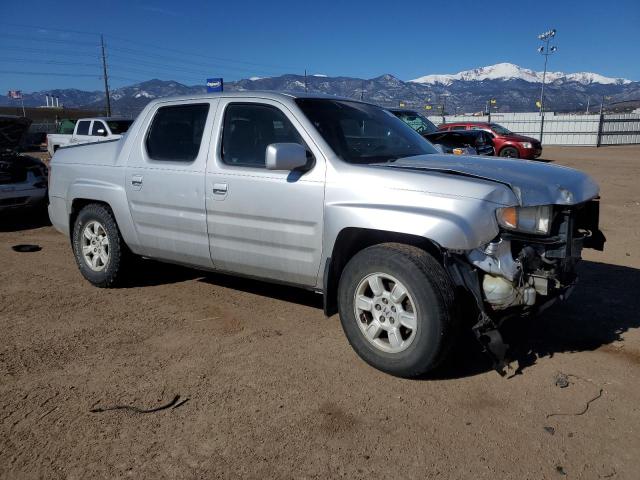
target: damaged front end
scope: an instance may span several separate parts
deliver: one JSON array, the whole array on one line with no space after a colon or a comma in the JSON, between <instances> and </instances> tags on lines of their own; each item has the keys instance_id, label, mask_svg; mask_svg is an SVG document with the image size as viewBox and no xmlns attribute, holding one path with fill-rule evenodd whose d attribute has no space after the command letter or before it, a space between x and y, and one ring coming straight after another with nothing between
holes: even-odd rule
<instances>
[{"instance_id":1,"label":"damaged front end","mask_svg":"<svg viewBox=\"0 0 640 480\"><path fill-rule=\"evenodd\" d=\"M577 281L576 267L583 248L604 249L605 238L599 229L599 198L575 205L554 205L539 207L536 214L532 209L521 216L528 216L520 226L516 206L510 211L499 213L500 234L489 243L479 248L449 256L447 264L455 279L474 295L481 316L473 328L476 335L492 358L497 371L502 374L505 366L504 357L507 347L502 341L498 328L507 318L535 314L559 300L564 300L569 296Z\"/></svg>"}]
</instances>

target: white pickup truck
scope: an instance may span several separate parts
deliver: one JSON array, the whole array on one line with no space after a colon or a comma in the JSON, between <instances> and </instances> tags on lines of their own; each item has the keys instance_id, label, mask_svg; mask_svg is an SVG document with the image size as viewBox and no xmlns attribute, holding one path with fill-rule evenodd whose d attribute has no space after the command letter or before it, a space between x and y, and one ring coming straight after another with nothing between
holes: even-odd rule
<instances>
[{"instance_id":1,"label":"white pickup truck","mask_svg":"<svg viewBox=\"0 0 640 480\"><path fill-rule=\"evenodd\" d=\"M58 148L66 146L87 143L93 143L108 140L118 139L125 133L134 121L130 119L111 117L97 117L95 118L83 118L78 120L72 134L65 134L59 133L47 135L47 150L52 157Z\"/></svg>"}]
</instances>

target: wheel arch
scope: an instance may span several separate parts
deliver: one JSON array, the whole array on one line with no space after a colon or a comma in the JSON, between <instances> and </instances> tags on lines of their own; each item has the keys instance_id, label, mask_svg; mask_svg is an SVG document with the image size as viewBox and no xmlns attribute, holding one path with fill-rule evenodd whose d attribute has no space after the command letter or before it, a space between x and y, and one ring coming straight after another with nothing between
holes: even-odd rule
<instances>
[{"instance_id":1,"label":"wheel arch","mask_svg":"<svg viewBox=\"0 0 640 480\"><path fill-rule=\"evenodd\" d=\"M104 176L104 180L97 180L80 177L69 184L61 196L66 199L66 209L69 220L69 231L72 236L73 223L77 217L78 212L85 206L92 203L105 205L111 210L121 235L125 243L134 253L138 253L138 240L126 192L121 182L125 179L120 177L121 172L114 172L119 169L107 169L103 167L96 167L96 177Z\"/></svg>"},{"instance_id":2,"label":"wheel arch","mask_svg":"<svg viewBox=\"0 0 640 480\"><path fill-rule=\"evenodd\" d=\"M323 303L325 316L330 316L338 312L337 295L338 285L342 271L352 257L362 250L371 246L386 243L400 243L415 246L434 256L438 261L442 261L443 249L438 243L428 238L412 234L366 228L348 227L339 232L332 249L331 256L327 257L324 265L323 286Z\"/></svg>"},{"instance_id":3,"label":"wheel arch","mask_svg":"<svg viewBox=\"0 0 640 480\"><path fill-rule=\"evenodd\" d=\"M101 200L97 200L89 198L74 198L71 203L69 214L69 233L70 241L73 242L73 234L74 224L81 210L88 205L95 204L106 206L113 214L113 210L110 205L106 202ZM117 224L117 218L116 221Z\"/></svg>"},{"instance_id":4,"label":"wheel arch","mask_svg":"<svg viewBox=\"0 0 640 480\"><path fill-rule=\"evenodd\" d=\"M85 206L92 204L102 205L108 208L111 212L124 242L131 251L135 253L139 253L137 236L126 200L124 203L124 207L117 202L113 202L95 195L84 195L74 197L70 200L67 208L68 212L69 238L73 242L73 227L79 213Z\"/></svg>"}]
</instances>

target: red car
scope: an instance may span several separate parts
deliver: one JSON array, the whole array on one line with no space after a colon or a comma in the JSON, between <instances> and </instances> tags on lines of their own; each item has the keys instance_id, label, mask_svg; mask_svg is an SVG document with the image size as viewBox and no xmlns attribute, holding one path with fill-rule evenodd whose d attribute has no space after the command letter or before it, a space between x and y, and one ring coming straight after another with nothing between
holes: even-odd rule
<instances>
[{"instance_id":1,"label":"red car","mask_svg":"<svg viewBox=\"0 0 640 480\"><path fill-rule=\"evenodd\" d=\"M534 159L540 156L542 152L542 147L540 142L533 138L517 134L510 131L497 123L479 122L456 122L441 124L437 129L445 131L479 129L486 131L492 135L496 155L506 157L529 159Z\"/></svg>"}]
</instances>

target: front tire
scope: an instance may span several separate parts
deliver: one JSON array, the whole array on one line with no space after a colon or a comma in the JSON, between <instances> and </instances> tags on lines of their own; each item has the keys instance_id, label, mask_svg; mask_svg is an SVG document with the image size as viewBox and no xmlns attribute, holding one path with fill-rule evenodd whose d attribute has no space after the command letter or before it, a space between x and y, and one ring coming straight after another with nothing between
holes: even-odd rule
<instances>
[{"instance_id":1,"label":"front tire","mask_svg":"<svg viewBox=\"0 0 640 480\"><path fill-rule=\"evenodd\" d=\"M457 319L454 306L454 288L446 271L431 255L419 248L402 244L389 243L369 247L356 254L349 262L341 275L338 291L340 317L343 329L350 343L358 355L373 367L394 375L404 377L420 376L437 368L445 359L453 342L457 328Z\"/></svg>"},{"instance_id":2,"label":"front tire","mask_svg":"<svg viewBox=\"0 0 640 480\"><path fill-rule=\"evenodd\" d=\"M501 157L514 158L518 158L520 157L519 153L517 149L513 147L504 147L500 152L499 156Z\"/></svg>"},{"instance_id":3,"label":"front tire","mask_svg":"<svg viewBox=\"0 0 640 480\"><path fill-rule=\"evenodd\" d=\"M80 211L74 223L73 236L73 251L79 270L86 279L95 286L102 288L116 287L122 280L124 268L128 259L128 250L121 236L112 212L109 208L101 204L89 204Z\"/></svg>"}]
</instances>

